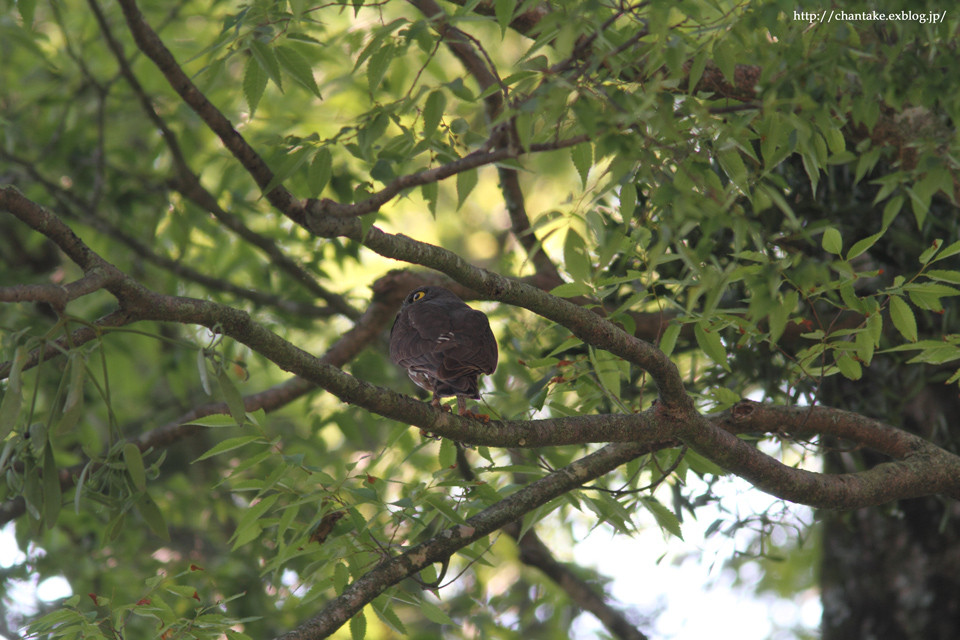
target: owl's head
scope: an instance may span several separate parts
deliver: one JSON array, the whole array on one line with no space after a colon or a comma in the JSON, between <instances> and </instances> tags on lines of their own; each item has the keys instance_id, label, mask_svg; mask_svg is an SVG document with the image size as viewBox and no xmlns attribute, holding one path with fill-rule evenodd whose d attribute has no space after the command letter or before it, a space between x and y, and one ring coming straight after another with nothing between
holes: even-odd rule
<instances>
[{"instance_id":1,"label":"owl's head","mask_svg":"<svg viewBox=\"0 0 960 640\"><path fill-rule=\"evenodd\" d=\"M415 289L410 292L405 299L402 306L406 307L412 304L440 298L446 298L455 300L461 302L460 298L446 288L437 286L423 286Z\"/></svg>"}]
</instances>

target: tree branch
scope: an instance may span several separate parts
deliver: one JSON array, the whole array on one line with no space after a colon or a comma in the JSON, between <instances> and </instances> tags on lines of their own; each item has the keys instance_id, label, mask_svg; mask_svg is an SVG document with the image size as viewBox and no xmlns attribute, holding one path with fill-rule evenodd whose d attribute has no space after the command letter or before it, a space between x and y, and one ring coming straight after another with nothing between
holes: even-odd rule
<instances>
[{"instance_id":1,"label":"tree branch","mask_svg":"<svg viewBox=\"0 0 960 640\"><path fill-rule=\"evenodd\" d=\"M679 425L676 436L691 448L765 492L783 499L819 508L854 509L881 504L895 500L939 493L960 499L960 457L922 439L848 412L820 407L755 408L756 403L741 403L737 409L749 415L753 409L790 425L785 428L767 421L763 428L764 432L789 431L810 435L816 427L828 434L849 438L866 435L866 426L871 424L870 437L878 436L879 447L905 454L900 461L883 463L862 472L832 475L792 468L759 451L750 444L726 430L713 425L704 417ZM737 423L738 418L731 414L725 417ZM754 420L747 420L743 425L754 425ZM804 411L814 419L803 419Z\"/></svg>"},{"instance_id":2,"label":"tree branch","mask_svg":"<svg viewBox=\"0 0 960 640\"><path fill-rule=\"evenodd\" d=\"M106 287L118 297L125 312L135 319L197 324L232 337L283 368L314 383L343 400L379 414L459 441L492 446L542 446L594 442L654 443L678 439L711 460L754 484L757 488L790 501L826 508L857 508L896 499L940 492L960 496L960 458L920 439L908 441L913 448L900 462L886 463L864 472L832 476L787 467L709 420L690 407L686 410L660 402L642 413L626 415L592 415L558 419L483 423L439 411L429 405L355 378L301 350L254 322L247 313L215 303L154 293L113 268L85 246L59 219L22 197L14 188L0 189L0 208L6 209L55 241L89 268L113 269L112 283ZM537 290L486 272L477 274L467 271L466 284L478 274L481 292L505 285L502 299L529 288L533 303L521 304L537 313L564 318L571 327L589 326L581 332L587 342L604 349L609 345L630 355L632 336L611 338L605 319ZM881 447L894 451L888 431L882 430ZM809 423L797 422L797 413L785 413L795 430ZM851 423L843 433L850 436L865 432ZM740 407L740 417L749 416L747 404ZM764 431L780 431L775 425L767 424ZM411 240L396 235L398 245ZM813 424L829 425L829 421L817 420Z\"/></svg>"},{"instance_id":3,"label":"tree branch","mask_svg":"<svg viewBox=\"0 0 960 640\"><path fill-rule=\"evenodd\" d=\"M383 256L428 267L444 273L460 283L492 299L524 308L562 325L583 341L610 352L637 365L651 375L659 389L661 402L682 412L692 411L692 402L686 392L677 368L661 351L651 344L638 339L588 310L529 285L473 266L456 254L445 249L414 240L402 234L391 235L372 225L364 238L359 220L322 215L322 209L312 200L306 203L308 230L322 237L344 236L361 242L368 248Z\"/></svg>"},{"instance_id":4,"label":"tree branch","mask_svg":"<svg viewBox=\"0 0 960 640\"><path fill-rule=\"evenodd\" d=\"M262 159L230 122L203 94L183 71L157 34L146 22L134 0L118 0L131 33L139 49L154 62L174 90L181 98L221 140L226 147L254 179L263 191L273 178L273 173ZM271 204L288 215L295 215L300 209L295 198L282 186L277 186L264 195Z\"/></svg>"},{"instance_id":5,"label":"tree branch","mask_svg":"<svg viewBox=\"0 0 960 640\"><path fill-rule=\"evenodd\" d=\"M190 169L189 164L183 154L176 136L156 111L151 100L130 67L122 47L112 33L97 0L88 0L105 39L118 64L122 75L137 97L145 114L160 131L172 158L176 173L176 188L199 206L210 212L228 228L238 235L263 251L278 268L290 275L312 293L323 300L334 310L353 320L359 318L359 313L342 298L320 285L312 275L284 254L274 242L249 229L238 217L222 209L214 196L204 189L197 175Z\"/></svg>"},{"instance_id":6,"label":"tree branch","mask_svg":"<svg viewBox=\"0 0 960 640\"><path fill-rule=\"evenodd\" d=\"M503 530L517 541L521 561L540 570L564 590L578 607L591 613L600 621L613 636L622 640L647 640L647 637L628 621L624 615L613 607L588 583L563 563L557 561L550 551L532 528L520 539L521 524L518 520L504 526Z\"/></svg>"},{"instance_id":7,"label":"tree branch","mask_svg":"<svg viewBox=\"0 0 960 640\"><path fill-rule=\"evenodd\" d=\"M489 93L486 102L487 122L496 122L502 112L506 91L492 63L477 53L466 35L460 30L449 26L444 10L433 0L407 0L430 19L448 47L477 81L481 93L485 93L495 85L500 85L501 91ZM526 250L541 284L540 288L547 290L554 288L563 282L556 267L547 255L531 229L524 202L524 195L520 184L518 171L501 165L497 167L501 189L510 218L513 233L520 245ZM508 136L495 136L494 148L510 148L512 142Z\"/></svg>"},{"instance_id":8,"label":"tree branch","mask_svg":"<svg viewBox=\"0 0 960 640\"><path fill-rule=\"evenodd\" d=\"M342 367L373 341L391 321L401 303L407 289L394 286L396 278L388 276L375 283L373 300L354 326L330 347L320 360L334 367ZM194 408L166 424L129 439L143 452L165 448L194 435L205 428L191 423L206 416L222 414L229 415L229 410L225 402L205 404ZM244 397L244 411L251 412L263 409L269 413L285 406L317 388L314 384L302 378L296 377L263 391ZM21 496L0 504L0 526L23 515L26 505ZM72 488L88 460L60 471L61 492ZM99 335L87 326L73 333L69 340L65 338L58 341L64 349L70 344L79 345ZM38 358L38 352L34 352L24 367L34 366ZM62 352L50 346L44 360ZM124 313L114 312L125 324L132 320ZM100 326L120 326L120 320L115 325L108 321L111 313ZM0 378L7 374L9 367L0 366Z\"/></svg>"},{"instance_id":9,"label":"tree branch","mask_svg":"<svg viewBox=\"0 0 960 640\"><path fill-rule=\"evenodd\" d=\"M327 637L343 625L367 604L391 586L435 563L443 561L457 551L486 536L534 509L594 479L643 454L646 449L640 444L613 444L605 447L543 477L467 520L465 524L449 528L399 555L383 562L347 587L340 596L330 601L318 615L289 633L280 636L280 640L314 640Z\"/></svg>"}]
</instances>

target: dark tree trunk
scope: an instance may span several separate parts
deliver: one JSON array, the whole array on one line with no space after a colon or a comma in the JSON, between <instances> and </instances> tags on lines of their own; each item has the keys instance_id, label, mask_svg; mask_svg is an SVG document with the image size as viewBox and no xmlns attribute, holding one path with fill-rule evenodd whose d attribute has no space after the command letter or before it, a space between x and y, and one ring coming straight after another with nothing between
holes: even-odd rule
<instances>
[{"instance_id":1,"label":"dark tree trunk","mask_svg":"<svg viewBox=\"0 0 960 640\"><path fill-rule=\"evenodd\" d=\"M822 640L960 640L960 502L930 497L846 513L824 512L822 575ZM890 371L886 381L867 375L857 384L841 380L827 395L837 394L836 400L860 403L859 410L930 438L941 445L956 451L960 405L956 385L945 386L942 381L930 381L909 399L898 397L899 389L909 389L910 381L899 380L896 371ZM857 453L831 452L826 459L828 472L850 471L855 465L874 464L881 460ZM903 404L899 412L894 405Z\"/></svg>"}]
</instances>

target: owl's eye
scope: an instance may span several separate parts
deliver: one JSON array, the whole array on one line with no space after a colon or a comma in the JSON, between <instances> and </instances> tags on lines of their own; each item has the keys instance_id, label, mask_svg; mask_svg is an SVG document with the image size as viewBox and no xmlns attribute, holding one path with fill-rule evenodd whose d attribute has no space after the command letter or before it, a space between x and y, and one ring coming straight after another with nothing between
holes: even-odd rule
<instances>
[{"instance_id":1,"label":"owl's eye","mask_svg":"<svg viewBox=\"0 0 960 640\"><path fill-rule=\"evenodd\" d=\"M414 293L412 297L412 301L417 301L421 299L425 296L425 292L421 291L417 291L419 292Z\"/></svg>"}]
</instances>

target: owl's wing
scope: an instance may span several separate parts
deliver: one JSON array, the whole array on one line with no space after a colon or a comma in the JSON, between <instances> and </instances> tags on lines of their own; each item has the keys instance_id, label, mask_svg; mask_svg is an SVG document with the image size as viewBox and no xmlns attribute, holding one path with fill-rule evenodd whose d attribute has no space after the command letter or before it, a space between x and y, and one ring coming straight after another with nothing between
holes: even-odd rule
<instances>
[{"instance_id":1,"label":"owl's wing","mask_svg":"<svg viewBox=\"0 0 960 640\"><path fill-rule=\"evenodd\" d=\"M487 374L491 374L496 370L498 359L498 349L496 340L490 328L488 319L484 313L465 306L452 314L453 327L449 341L442 348L445 368L458 370L464 373L470 371Z\"/></svg>"},{"instance_id":2,"label":"owl's wing","mask_svg":"<svg viewBox=\"0 0 960 640\"><path fill-rule=\"evenodd\" d=\"M455 306L448 303L439 304L429 301L409 306L399 314L391 332L390 355L395 363L407 369L428 370L438 377L443 379L478 373L492 373L496 368L498 356L497 344L485 315L461 303Z\"/></svg>"},{"instance_id":3,"label":"owl's wing","mask_svg":"<svg viewBox=\"0 0 960 640\"><path fill-rule=\"evenodd\" d=\"M390 350L391 361L404 368L435 372L443 364L439 338L450 330L449 317L444 313L439 313L437 309L433 309L433 313L425 312L426 308L434 306L426 303L405 307L398 316L391 331Z\"/></svg>"}]
</instances>

